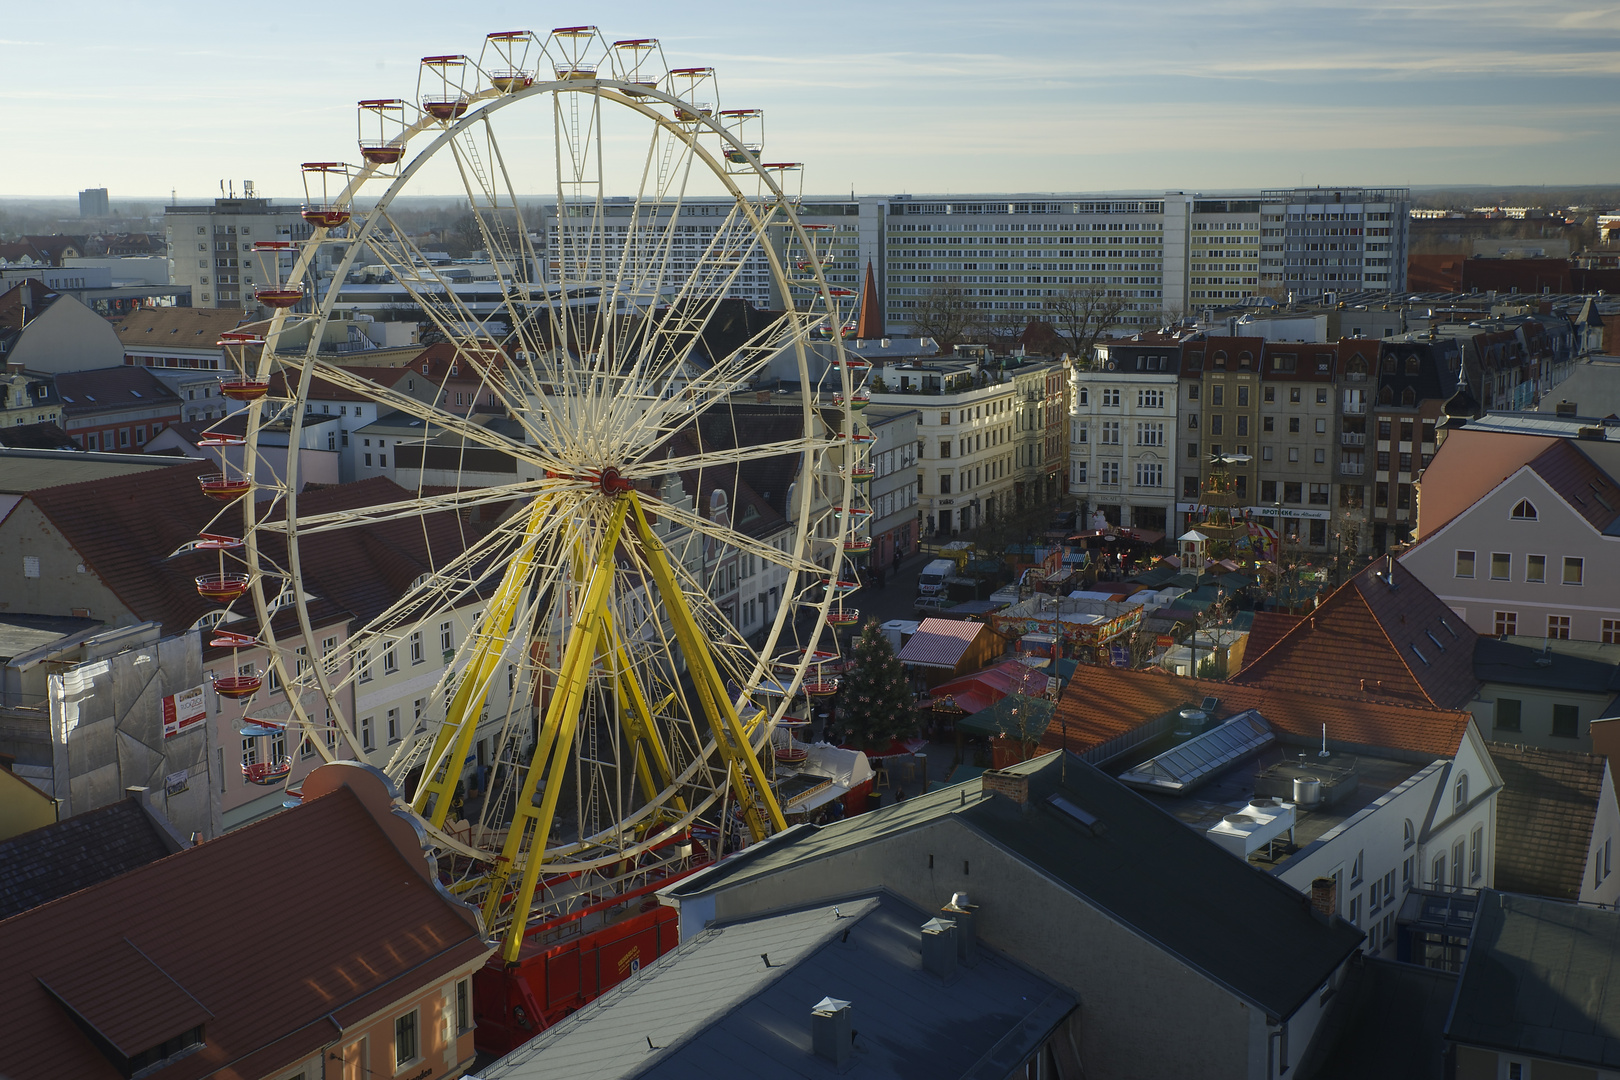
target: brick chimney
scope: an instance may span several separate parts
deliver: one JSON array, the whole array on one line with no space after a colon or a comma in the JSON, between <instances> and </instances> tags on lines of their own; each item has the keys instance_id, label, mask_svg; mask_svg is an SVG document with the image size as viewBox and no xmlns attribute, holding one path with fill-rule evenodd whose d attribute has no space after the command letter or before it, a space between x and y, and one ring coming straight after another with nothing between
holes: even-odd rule
<instances>
[{"instance_id":1,"label":"brick chimney","mask_svg":"<svg viewBox=\"0 0 1620 1080\"><path fill-rule=\"evenodd\" d=\"M1311 884L1311 904L1314 910L1330 920L1337 915L1336 879L1329 877L1314 878Z\"/></svg>"},{"instance_id":2,"label":"brick chimney","mask_svg":"<svg viewBox=\"0 0 1620 1080\"><path fill-rule=\"evenodd\" d=\"M1027 774L1020 774L1002 770L991 769L984 772L981 777L982 793L994 795L998 794L1007 797L1019 805L1027 804L1029 797L1029 778Z\"/></svg>"}]
</instances>

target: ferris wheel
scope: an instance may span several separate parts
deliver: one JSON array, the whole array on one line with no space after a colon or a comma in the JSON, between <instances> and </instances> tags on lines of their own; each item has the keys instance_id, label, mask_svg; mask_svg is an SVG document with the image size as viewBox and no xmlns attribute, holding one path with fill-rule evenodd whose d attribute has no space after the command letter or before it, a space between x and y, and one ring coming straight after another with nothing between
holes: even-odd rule
<instances>
[{"instance_id":1,"label":"ferris wheel","mask_svg":"<svg viewBox=\"0 0 1620 1080\"><path fill-rule=\"evenodd\" d=\"M613 40L585 26L489 35L479 54L424 57L415 97L359 103L359 160L304 163L308 240L260 243L269 328L228 337L230 395L251 405L238 466L204 482L243 522L240 538L223 525L215 599L254 609L258 631L216 630L214 645L266 648L290 702L284 729L327 759L358 757L383 767L440 855L454 891L480 908L511 962L532 926L684 867L734 834L758 840L784 827L778 766L798 763L808 698L827 694L838 627L855 623L856 564L870 547L864 364L840 343L857 298L825 281L817 232L797 219L799 164L766 161L762 111L722 107L713 68L669 66L654 39ZM402 447L418 465L384 501L360 503L303 489L298 453L320 419L312 393L335 390L420 428ZM378 528L411 532L427 566L389 602L310 663L323 598L310 570L333 544ZM412 380L321 349L352 274L394 284L441 343L448 360ZM471 283L426 250L410 219L408 196L448 182L465 194L467 226L488 259ZM437 681L413 683L397 743L372 751L351 715L403 655L443 660ZM736 611L719 607L738 565L776 586L747 640ZM247 671L231 687L251 712L263 673ZM253 783L285 781L291 760L260 767ZM745 525L747 512L780 517L774 533ZM274 721L244 718L243 736L277 731Z\"/></svg>"}]
</instances>

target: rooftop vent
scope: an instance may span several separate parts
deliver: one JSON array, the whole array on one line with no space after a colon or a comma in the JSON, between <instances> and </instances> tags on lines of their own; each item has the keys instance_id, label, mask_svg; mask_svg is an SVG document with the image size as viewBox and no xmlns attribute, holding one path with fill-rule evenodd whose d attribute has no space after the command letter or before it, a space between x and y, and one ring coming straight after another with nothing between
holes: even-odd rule
<instances>
[{"instance_id":1,"label":"rooftop vent","mask_svg":"<svg viewBox=\"0 0 1620 1080\"><path fill-rule=\"evenodd\" d=\"M1220 847L1245 858L1263 847L1268 848L1285 833L1292 844L1297 811L1293 804L1263 797L1254 799L1242 810L1227 815L1208 830L1205 834Z\"/></svg>"},{"instance_id":2,"label":"rooftop vent","mask_svg":"<svg viewBox=\"0 0 1620 1080\"><path fill-rule=\"evenodd\" d=\"M854 1033L852 1029L851 1003L828 996L812 1006L811 1022L812 1034L812 1048L815 1054L840 1068L848 1064L851 1056Z\"/></svg>"},{"instance_id":3,"label":"rooftop vent","mask_svg":"<svg viewBox=\"0 0 1620 1080\"><path fill-rule=\"evenodd\" d=\"M921 927L921 952L924 969L942 979L948 979L956 973L958 961L958 948L959 932L955 921L935 917Z\"/></svg>"},{"instance_id":4,"label":"rooftop vent","mask_svg":"<svg viewBox=\"0 0 1620 1080\"><path fill-rule=\"evenodd\" d=\"M1578 415L1576 403L1565 400L1560 400L1555 407L1556 416L1560 418L1572 418Z\"/></svg>"}]
</instances>

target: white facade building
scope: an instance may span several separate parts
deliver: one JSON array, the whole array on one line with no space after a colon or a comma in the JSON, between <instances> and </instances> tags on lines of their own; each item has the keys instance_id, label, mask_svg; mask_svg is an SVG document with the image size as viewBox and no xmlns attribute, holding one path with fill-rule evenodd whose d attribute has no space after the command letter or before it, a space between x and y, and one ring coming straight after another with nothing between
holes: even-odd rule
<instances>
[{"instance_id":1,"label":"white facade building","mask_svg":"<svg viewBox=\"0 0 1620 1080\"><path fill-rule=\"evenodd\" d=\"M1175 512L1178 441L1178 349L1174 341L1161 342L1119 342L1100 345L1097 369L1071 372L1069 494L1079 501L1084 527L1099 510L1112 525L1165 531Z\"/></svg>"}]
</instances>

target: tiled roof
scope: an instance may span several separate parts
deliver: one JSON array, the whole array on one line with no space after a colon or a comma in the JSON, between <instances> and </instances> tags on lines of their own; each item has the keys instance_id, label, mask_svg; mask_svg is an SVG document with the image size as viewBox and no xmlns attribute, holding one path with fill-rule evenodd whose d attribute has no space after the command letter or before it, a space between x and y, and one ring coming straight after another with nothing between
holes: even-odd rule
<instances>
[{"instance_id":1,"label":"tiled roof","mask_svg":"<svg viewBox=\"0 0 1620 1080\"><path fill-rule=\"evenodd\" d=\"M1399 750L1437 757L1453 757L1471 718L1468 712L1372 701L1174 676L1157 669L1137 671L1080 664L1063 692L1057 714L1041 743L1046 750L1064 747L1081 755L1164 714L1212 696L1219 700L1219 715L1226 716L1251 708L1258 710L1274 730L1302 738L1320 738L1325 723L1330 744Z\"/></svg>"},{"instance_id":2,"label":"tiled roof","mask_svg":"<svg viewBox=\"0 0 1620 1080\"><path fill-rule=\"evenodd\" d=\"M1620 490L1615 481L1572 441L1560 439L1528 463L1529 468L1535 472L1577 513L1584 517L1600 534L1609 531L1620 517Z\"/></svg>"},{"instance_id":3,"label":"tiled roof","mask_svg":"<svg viewBox=\"0 0 1620 1080\"><path fill-rule=\"evenodd\" d=\"M408 375L420 372L420 368L405 366L347 366L339 365L340 369L356 377L384 387L392 387ZM354 390L338 386L315 375L311 380L306 399L318 401L361 401L370 400L367 396ZM270 396L288 396L286 388L287 376L284 371L276 370L270 377ZM298 381L295 374L294 385Z\"/></svg>"},{"instance_id":4,"label":"tiled roof","mask_svg":"<svg viewBox=\"0 0 1620 1080\"><path fill-rule=\"evenodd\" d=\"M137 486L117 477L35 491L29 497L75 548L86 564L138 618L159 621L170 634L187 628L215 606L197 594L193 577L217 567L217 555L196 551L170 557L211 525L221 506L201 493L196 477L218 468L210 461L180 463L144 476ZM398 598L417 576L454 557L476 536L465 535L454 512L426 515L328 531L303 540L301 561L306 591L339 605L362 619L369 619ZM410 494L386 478L379 477L301 495L300 515L334 512L408 499ZM264 557L285 566L284 553L270 543ZM224 532L241 519L228 514L215 529Z\"/></svg>"},{"instance_id":5,"label":"tiled roof","mask_svg":"<svg viewBox=\"0 0 1620 1080\"><path fill-rule=\"evenodd\" d=\"M964 712L975 713L994 704L1010 694L1017 693L1033 696L1042 696L1046 693L1049 677L1017 660L1007 660L983 670L942 683L930 689L930 696L937 701L949 695Z\"/></svg>"},{"instance_id":6,"label":"tiled roof","mask_svg":"<svg viewBox=\"0 0 1620 1080\"><path fill-rule=\"evenodd\" d=\"M1572 901L1579 899L1591 834L1601 792L1605 758L1590 754L1490 742L1489 753L1504 783L1498 796L1495 886L1501 889Z\"/></svg>"},{"instance_id":7,"label":"tiled roof","mask_svg":"<svg viewBox=\"0 0 1620 1080\"><path fill-rule=\"evenodd\" d=\"M140 1053L204 1020L197 1010L206 1005L205 1046L161 1069L163 1080L246 1078L275 1074L323 1048L349 1026L488 954L471 912L449 900L403 853L357 794L345 787L295 808L0 922L0 1008L6 1017L6 1037L0 1040L0 1074L16 1077L55 1076L94 1080L122 1075L75 1023L68 1007L107 1024L124 1050ZM315 888L277 888L292 867L327 867Z\"/></svg>"},{"instance_id":8,"label":"tiled roof","mask_svg":"<svg viewBox=\"0 0 1620 1080\"><path fill-rule=\"evenodd\" d=\"M901 663L940 668L954 668L980 632L990 632L983 624L964 620L926 618L898 654Z\"/></svg>"},{"instance_id":9,"label":"tiled roof","mask_svg":"<svg viewBox=\"0 0 1620 1080\"><path fill-rule=\"evenodd\" d=\"M218 350L219 333L236 329L246 321L247 312L237 307L212 308L168 307L139 309L115 321L113 327L121 342L128 347L171 347L176 348Z\"/></svg>"},{"instance_id":10,"label":"tiled roof","mask_svg":"<svg viewBox=\"0 0 1620 1080\"><path fill-rule=\"evenodd\" d=\"M1446 709L1460 708L1473 698L1479 684L1472 667L1476 633L1399 562L1383 560L1373 563L1333 593L1311 614L1304 617L1265 651L1250 657L1231 681L1245 685Z\"/></svg>"},{"instance_id":11,"label":"tiled roof","mask_svg":"<svg viewBox=\"0 0 1620 1080\"><path fill-rule=\"evenodd\" d=\"M123 366L78 372L59 373L55 376L58 391L62 399L64 415L69 418L128 408L151 408L155 406L180 407L180 397L145 367Z\"/></svg>"},{"instance_id":12,"label":"tiled roof","mask_svg":"<svg viewBox=\"0 0 1620 1080\"><path fill-rule=\"evenodd\" d=\"M149 814L131 797L28 832L0 843L0 920L117 876L170 855L176 849Z\"/></svg>"},{"instance_id":13,"label":"tiled roof","mask_svg":"<svg viewBox=\"0 0 1620 1080\"><path fill-rule=\"evenodd\" d=\"M1264 653L1301 621L1302 617L1282 612L1255 611L1243 657L1245 667Z\"/></svg>"}]
</instances>

